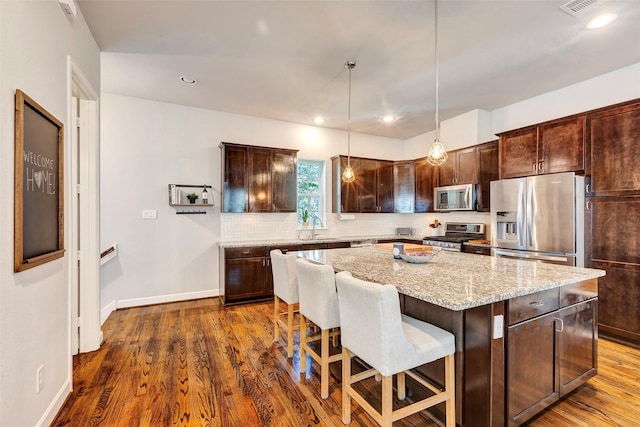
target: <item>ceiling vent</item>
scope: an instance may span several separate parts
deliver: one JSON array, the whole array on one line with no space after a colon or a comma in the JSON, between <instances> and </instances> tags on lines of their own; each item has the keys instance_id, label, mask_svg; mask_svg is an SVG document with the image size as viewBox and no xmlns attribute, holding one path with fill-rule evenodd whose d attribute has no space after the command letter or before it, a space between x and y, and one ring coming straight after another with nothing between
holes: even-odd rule
<instances>
[{"instance_id":1,"label":"ceiling vent","mask_svg":"<svg viewBox=\"0 0 640 427\"><path fill-rule=\"evenodd\" d=\"M611 0L572 0L565 4L560 7L560 9L569 14L577 18L581 17L591 12L596 9L603 4L608 2Z\"/></svg>"}]
</instances>

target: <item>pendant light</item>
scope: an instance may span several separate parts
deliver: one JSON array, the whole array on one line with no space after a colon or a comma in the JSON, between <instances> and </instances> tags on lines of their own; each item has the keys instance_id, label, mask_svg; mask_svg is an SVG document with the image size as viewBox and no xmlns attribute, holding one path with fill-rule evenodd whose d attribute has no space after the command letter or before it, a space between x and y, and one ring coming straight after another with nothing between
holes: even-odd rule
<instances>
[{"instance_id":1,"label":"pendant light","mask_svg":"<svg viewBox=\"0 0 640 427\"><path fill-rule=\"evenodd\" d=\"M439 103L439 82L438 59L438 23L437 0L435 0L435 48L435 111L436 135L427 157L427 162L434 166L439 166L444 164L447 160L448 156L444 147L440 141Z\"/></svg>"},{"instance_id":2,"label":"pendant light","mask_svg":"<svg viewBox=\"0 0 640 427\"><path fill-rule=\"evenodd\" d=\"M343 182L350 183L355 180L355 175L353 170L350 164L350 133L351 111L351 71L356 65L356 61L347 61L345 64L345 68L348 68L349 72L348 103L348 147L347 166L344 170L342 176Z\"/></svg>"}]
</instances>

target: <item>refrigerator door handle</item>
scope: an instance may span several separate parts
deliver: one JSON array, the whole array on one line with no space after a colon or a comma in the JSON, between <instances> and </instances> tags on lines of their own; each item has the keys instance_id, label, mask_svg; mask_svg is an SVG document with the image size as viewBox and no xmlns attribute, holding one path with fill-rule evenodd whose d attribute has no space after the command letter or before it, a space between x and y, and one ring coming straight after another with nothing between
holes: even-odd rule
<instances>
[{"instance_id":1,"label":"refrigerator door handle","mask_svg":"<svg viewBox=\"0 0 640 427\"><path fill-rule=\"evenodd\" d=\"M535 207L534 186L532 182L529 182L527 188L527 196L526 201L527 211L526 215L527 237L527 248L533 247L533 238L535 231L535 225L533 220L535 212Z\"/></svg>"},{"instance_id":2,"label":"refrigerator door handle","mask_svg":"<svg viewBox=\"0 0 640 427\"><path fill-rule=\"evenodd\" d=\"M519 249L525 249L525 241L524 237L525 233L525 220L526 216L525 212L526 202L525 197L524 186L526 182L525 180L520 180L518 183L518 196L517 217L516 230L517 244Z\"/></svg>"}]
</instances>

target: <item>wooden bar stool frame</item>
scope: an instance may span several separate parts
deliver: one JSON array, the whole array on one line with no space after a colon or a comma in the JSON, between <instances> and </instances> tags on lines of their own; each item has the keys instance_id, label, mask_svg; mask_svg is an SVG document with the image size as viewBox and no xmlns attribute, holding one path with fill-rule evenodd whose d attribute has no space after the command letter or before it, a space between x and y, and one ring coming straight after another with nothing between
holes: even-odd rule
<instances>
[{"instance_id":1,"label":"wooden bar stool frame","mask_svg":"<svg viewBox=\"0 0 640 427\"><path fill-rule=\"evenodd\" d=\"M300 324L294 324L295 314L299 312L299 308L297 286L297 280L295 268L295 260L296 256L292 254L283 254L278 248L270 252L273 275L274 287L274 303L273 316L274 330L273 341L278 342L280 338L280 327L287 333L287 357L292 359L294 347L294 331L299 328ZM296 302L291 303L279 296L276 290L277 285L276 281L282 279L277 277L278 273L278 257L283 257L284 265L284 273L286 277L281 278L287 280L289 288L284 292L288 295L290 299L294 299ZM286 311L281 311L281 301L288 305ZM290 287L294 285L295 280L295 293ZM286 316L286 323L281 317Z\"/></svg>"},{"instance_id":2,"label":"wooden bar stool frame","mask_svg":"<svg viewBox=\"0 0 640 427\"><path fill-rule=\"evenodd\" d=\"M401 313L398 292L394 286L377 284L355 278L348 272L341 272L335 275L340 307L340 316L342 339L342 420L345 425L351 423L351 398L355 401L377 422L384 427L391 427L393 422L444 402L447 427L455 427L455 337L450 332ZM430 391L433 395L393 411L393 375L397 375L397 393L399 401L406 398L406 374ZM381 411L376 410L365 398L354 389L354 384L377 375L381 375L382 397ZM445 372L444 391L411 371L422 365L444 358ZM372 368L352 376L351 358L356 355Z\"/></svg>"},{"instance_id":3,"label":"wooden bar stool frame","mask_svg":"<svg viewBox=\"0 0 640 427\"><path fill-rule=\"evenodd\" d=\"M377 422L384 427L390 427L393 422L446 401L446 427L455 427L455 359L453 354L445 356L445 389L441 390L410 370L402 372L397 374L397 395L399 400L404 400L406 396L405 379L405 373L426 388L432 391L434 395L396 410L392 408L393 401L392 376L382 376L382 409L380 413L353 388L353 384L380 374L377 370L372 368L354 375L351 374L351 359L355 355L343 346L342 353L342 419L344 424L350 424L351 418L351 398L355 401Z\"/></svg>"},{"instance_id":4,"label":"wooden bar stool frame","mask_svg":"<svg viewBox=\"0 0 640 427\"><path fill-rule=\"evenodd\" d=\"M307 367L306 358L307 352L320 366L321 388L321 397L326 400L329 395L329 364L340 361L342 357L341 352L330 356L329 349L329 341L332 340L334 346L337 346L337 340L340 334L340 324L337 293L335 286L335 275L332 267L325 265L319 265L311 263L303 259L297 259L296 266L298 279L300 300L300 374L305 373ZM320 354L308 344L320 341ZM306 336L310 326L321 331L311 336Z\"/></svg>"}]
</instances>

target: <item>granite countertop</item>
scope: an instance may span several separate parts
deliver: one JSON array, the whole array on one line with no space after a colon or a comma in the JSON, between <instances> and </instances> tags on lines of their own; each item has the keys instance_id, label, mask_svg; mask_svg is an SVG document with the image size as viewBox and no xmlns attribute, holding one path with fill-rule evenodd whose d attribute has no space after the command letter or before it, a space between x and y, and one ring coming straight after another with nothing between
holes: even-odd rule
<instances>
[{"instance_id":1,"label":"granite countertop","mask_svg":"<svg viewBox=\"0 0 640 427\"><path fill-rule=\"evenodd\" d=\"M446 251L437 251L436 256L427 264L411 264L394 258L389 252L373 248L346 248L337 249L299 252L300 256L307 258L315 262L331 265L336 272L349 271L355 277L372 282L395 285L401 293L449 309L458 311L537 292L542 290L559 287L603 276L606 271L485 256Z\"/></svg>"},{"instance_id":2,"label":"granite countertop","mask_svg":"<svg viewBox=\"0 0 640 427\"><path fill-rule=\"evenodd\" d=\"M339 242L351 242L355 241L400 239L413 240L421 243L424 237L417 235L377 235L355 236L330 236L320 235L314 239L298 239L294 238L284 239L270 239L256 240L234 241L219 241L218 246L222 248L232 248L252 246L290 245Z\"/></svg>"}]
</instances>

